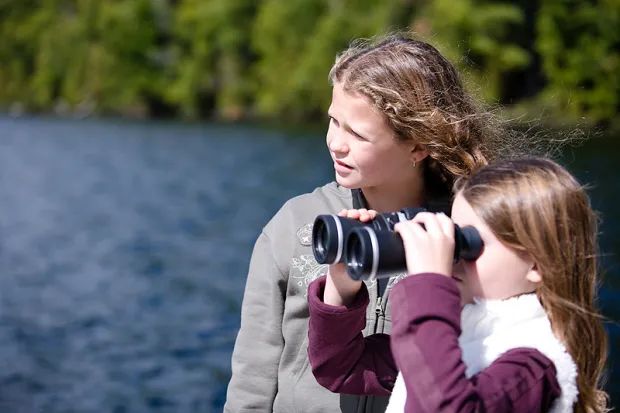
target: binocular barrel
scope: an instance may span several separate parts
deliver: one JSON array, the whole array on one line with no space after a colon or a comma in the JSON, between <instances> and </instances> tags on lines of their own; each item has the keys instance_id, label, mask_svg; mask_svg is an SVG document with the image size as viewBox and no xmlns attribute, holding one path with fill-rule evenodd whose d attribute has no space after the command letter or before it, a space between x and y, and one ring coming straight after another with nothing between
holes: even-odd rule
<instances>
[{"instance_id":1,"label":"binocular barrel","mask_svg":"<svg viewBox=\"0 0 620 413\"><path fill-rule=\"evenodd\" d=\"M400 235L393 231L396 222L412 219L418 212L425 211L421 208L406 208L397 212L379 214L372 221L365 223L355 219L345 218L334 215L319 215L315 220L312 233L312 243L314 256L318 263L323 264L346 263L347 271L351 278L359 280L388 277L396 273L407 271L404 247ZM477 258L482 251L483 243L476 229L472 227L459 228L455 225L455 261L459 259L473 260Z\"/></svg>"},{"instance_id":2,"label":"binocular barrel","mask_svg":"<svg viewBox=\"0 0 620 413\"><path fill-rule=\"evenodd\" d=\"M345 244L344 259L348 275L355 280L365 280L388 277L398 273L406 272L406 256L402 239L399 234L391 231L376 231L368 227L359 227L353 229L349 234ZM454 258L455 262L461 259L474 260L482 253L483 244L478 232L474 227L469 226L461 228L455 224L455 239Z\"/></svg>"},{"instance_id":3,"label":"binocular barrel","mask_svg":"<svg viewBox=\"0 0 620 413\"><path fill-rule=\"evenodd\" d=\"M364 223L356 219L346 218L331 214L321 215L317 216L314 222L312 233L312 239L313 251L315 258L319 264L332 264L344 261L344 251L346 239L353 228L360 227L370 227L376 230L385 230L392 231L395 224L402 220L412 219L419 212L426 211L422 208L406 208L396 212L379 214L370 222Z\"/></svg>"},{"instance_id":4,"label":"binocular barrel","mask_svg":"<svg viewBox=\"0 0 620 413\"><path fill-rule=\"evenodd\" d=\"M358 220L343 218L336 215L319 215L314 222L312 233L312 239L313 251L316 261L320 264L332 264L344 261L344 247L345 239L353 228L359 226L365 225Z\"/></svg>"}]
</instances>

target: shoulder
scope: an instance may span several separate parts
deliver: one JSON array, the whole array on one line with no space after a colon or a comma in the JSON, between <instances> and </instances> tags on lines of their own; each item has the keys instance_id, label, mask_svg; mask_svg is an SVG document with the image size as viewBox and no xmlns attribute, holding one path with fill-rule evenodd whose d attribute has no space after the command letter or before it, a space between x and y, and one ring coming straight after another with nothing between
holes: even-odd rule
<instances>
[{"instance_id":1,"label":"shoulder","mask_svg":"<svg viewBox=\"0 0 620 413\"><path fill-rule=\"evenodd\" d=\"M311 250L311 238L313 222L318 214L333 214L344 208L350 208L352 203L351 198L351 191L332 182L317 188L311 192L297 196L287 201L266 225L263 229L262 240L269 243L271 252L283 275L292 273L291 277L298 278L302 285L306 285L323 271L320 265L315 262Z\"/></svg>"},{"instance_id":2,"label":"shoulder","mask_svg":"<svg viewBox=\"0 0 620 413\"><path fill-rule=\"evenodd\" d=\"M522 365L537 366L528 370L532 371L535 370L549 372L551 376L555 377L556 372L556 368L552 360L536 348L522 347L517 347L509 350L504 353L491 364L496 367L502 365ZM534 375L538 378L542 378L542 375Z\"/></svg>"},{"instance_id":3,"label":"shoulder","mask_svg":"<svg viewBox=\"0 0 620 413\"><path fill-rule=\"evenodd\" d=\"M265 227L265 232L270 233L277 233L283 230L290 232L292 228L296 228L302 225L313 222L317 215L335 213L344 208L350 208L352 204L351 195L351 190L343 187L334 182L332 182L315 189L311 192L296 196L288 200L284 204Z\"/></svg>"},{"instance_id":4,"label":"shoulder","mask_svg":"<svg viewBox=\"0 0 620 413\"><path fill-rule=\"evenodd\" d=\"M509 405L517 407L513 411L548 411L553 406L552 412L564 412L573 410L554 409L563 391L561 384L556 375L557 371L553 361L538 350L533 348L514 348L503 354L477 376L480 387L480 391L489 404L485 403L491 411L491 405L510 399Z\"/></svg>"},{"instance_id":5,"label":"shoulder","mask_svg":"<svg viewBox=\"0 0 620 413\"><path fill-rule=\"evenodd\" d=\"M341 186L334 182L329 183L316 188L311 192L300 195L290 199L284 204L283 209L290 209L301 212L307 209L311 210L315 208L324 209L333 209L333 207L340 206L344 204L351 204L352 201L351 190Z\"/></svg>"}]
</instances>

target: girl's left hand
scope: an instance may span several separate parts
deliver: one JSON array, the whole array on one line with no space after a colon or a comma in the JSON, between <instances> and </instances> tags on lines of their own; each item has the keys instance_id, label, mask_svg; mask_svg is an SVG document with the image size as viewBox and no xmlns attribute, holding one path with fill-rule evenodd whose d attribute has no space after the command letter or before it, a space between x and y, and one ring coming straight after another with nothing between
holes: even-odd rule
<instances>
[{"instance_id":1,"label":"girl's left hand","mask_svg":"<svg viewBox=\"0 0 620 413\"><path fill-rule=\"evenodd\" d=\"M356 281L349 277L346 271L344 263L329 264L325 289L323 299L324 303L334 306L348 305L352 302L362 286L362 281ZM351 219L356 219L362 222L368 222L375 218L377 214L375 210L359 209L343 209L338 214L338 216Z\"/></svg>"},{"instance_id":2,"label":"girl's left hand","mask_svg":"<svg viewBox=\"0 0 620 413\"><path fill-rule=\"evenodd\" d=\"M431 272L451 276L452 272L454 252L454 224L450 218L442 213L420 212L411 220L397 223L394 228L395 232L399 233L403 241L406 255L407 269L409 274Z\"/></svg>"}]
</instances>

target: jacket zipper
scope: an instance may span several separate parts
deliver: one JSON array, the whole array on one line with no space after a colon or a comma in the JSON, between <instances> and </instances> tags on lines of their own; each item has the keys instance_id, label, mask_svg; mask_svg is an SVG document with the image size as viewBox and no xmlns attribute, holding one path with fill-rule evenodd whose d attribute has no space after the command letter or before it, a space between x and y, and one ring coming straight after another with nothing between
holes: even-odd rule
<instances>
[{"instance_id":1,"label":"jacket zipper","mask_svg":"<svg viewBox=\"0 0 620 413\"><path fill-rule=\"evenodd\" d=\"M377 296L375 311L375 317L373 330L373 334L378 332L377 331L377 330L379 318L383 313L382 302L382 296Z\"/></svg>"}]
</instances>

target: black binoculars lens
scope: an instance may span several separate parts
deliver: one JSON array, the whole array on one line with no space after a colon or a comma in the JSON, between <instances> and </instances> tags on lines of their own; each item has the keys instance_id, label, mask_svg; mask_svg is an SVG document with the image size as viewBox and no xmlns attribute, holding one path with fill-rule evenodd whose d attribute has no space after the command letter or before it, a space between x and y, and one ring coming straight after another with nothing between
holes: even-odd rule
<instances>
[{"instance_id":1,"label":"black binoculars lens","mask_svg":"<svg viewBox=\"0 0 620 413\"><path fill-rule=\"evenodd\" d=\"M332 264L340 261L342 257L342 253L344 240L343 231L341 223L337 216L333 215L319 215L315 220L312 233L313 251L316 261L320 264Z\"/></svg>"}]
</instances>

